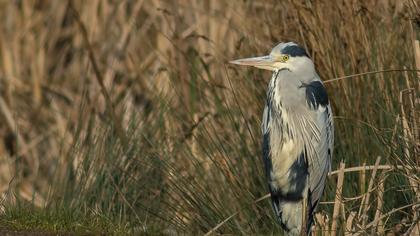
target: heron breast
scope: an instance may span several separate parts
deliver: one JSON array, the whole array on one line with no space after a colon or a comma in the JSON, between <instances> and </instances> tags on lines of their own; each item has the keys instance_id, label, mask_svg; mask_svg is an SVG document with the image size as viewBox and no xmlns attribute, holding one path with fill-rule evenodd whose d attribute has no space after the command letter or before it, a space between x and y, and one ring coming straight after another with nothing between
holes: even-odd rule
<instances>
[{"instance_id":1,"label":"heron breast","mask_svg":"<svg viewBox=\"0 0 420 236\"><path fill-rule=\"evenodd\" d=\"M272 162L272 169L270 175L270 184L271 188L276 194L292 200L299 200L305 197L307 186L308 167L304 156L303 145L298 141L290 139L277 148L275 142L272 142L271 152Z\"/></svg>"}]
</instances>

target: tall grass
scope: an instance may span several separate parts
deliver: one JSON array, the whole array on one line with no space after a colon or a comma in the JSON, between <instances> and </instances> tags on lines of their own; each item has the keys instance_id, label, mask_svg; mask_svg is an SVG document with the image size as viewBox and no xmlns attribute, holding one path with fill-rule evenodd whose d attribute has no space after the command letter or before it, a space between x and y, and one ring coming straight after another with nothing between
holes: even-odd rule
<instances>
[{"instance_id":1,"label":"tall grass","mask_svg":"<svg viewBox=\"0 0 420 236\"><path fill-rule=\"evenodd\" d=\"M0 136L3 141L0 145L0 209L5 227L20 228L14 222L25 225L28 210L22 203L35 206L28 211L68 215L68 222L59 217L44 217L44 213L32 215L63 227L41 226L43 230L81 232L77 225L90 225L85 221L77 222L79 218L104 219L92 232L111 222L118 229L114 231L104 226L103 233L162 234L281 234L272 214L262 167L260 122L269 72L232 67L225 62L236 58L265 54L280 41L297 41L307 49L327 87L335 116L335 144L333 169L317 216L316 235L419 234L419 183L419 134L420 52L419 39L420 5L415 1L296 1L202 1L194 0L100 1L9 1L0 3L0 113L2 121Z\"/></svg>"}]
</instances>

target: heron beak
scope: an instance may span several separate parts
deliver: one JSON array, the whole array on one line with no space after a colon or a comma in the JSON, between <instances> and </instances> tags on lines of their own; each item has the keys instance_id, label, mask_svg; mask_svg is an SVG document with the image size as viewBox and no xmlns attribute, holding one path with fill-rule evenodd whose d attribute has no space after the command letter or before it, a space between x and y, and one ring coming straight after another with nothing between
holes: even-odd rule
<instances>
[{"instance_id":1,"label":"heron beak","mask_svg":"<svg viewBox=\"0 0 420 236\"><path fill-rule=\"evenodd\" d=\"M271 56L260 56L262 57L257 57L247 58L230 61L230 63L239 65L252 66L263 69L270 70L275 70L274 64L275 62L272 58Z\"/></svg>"}]
</instances>

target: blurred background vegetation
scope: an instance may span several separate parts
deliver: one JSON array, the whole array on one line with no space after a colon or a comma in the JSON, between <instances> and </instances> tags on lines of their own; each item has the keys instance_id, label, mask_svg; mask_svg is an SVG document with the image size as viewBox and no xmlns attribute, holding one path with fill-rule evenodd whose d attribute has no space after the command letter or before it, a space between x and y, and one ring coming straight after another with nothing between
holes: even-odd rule
<instances>
[{"instance_id":1,"label":"blurred background vegetation","mask_svg":"<svg viewBox=\"0 0 420 236\"><path fill-rule=\"evenodd\" d=\"M420 4L414 0L355 0L321 1L299 0L269 1L152 0L124 1L110 0L68 1L2 0L0 7L0 232L18 231L87 234L229 234L234 235L277 234L281 232L272 215L262 168L260 122L270 73L254 69L233 67L226 62L237 58L267 54L280 41L294 41L304 46L314 60L320 75L326 83L335 116L335 143L333 170L317 216L316 235L419 235L420 91Z\"/></svg>"}]
</instances>

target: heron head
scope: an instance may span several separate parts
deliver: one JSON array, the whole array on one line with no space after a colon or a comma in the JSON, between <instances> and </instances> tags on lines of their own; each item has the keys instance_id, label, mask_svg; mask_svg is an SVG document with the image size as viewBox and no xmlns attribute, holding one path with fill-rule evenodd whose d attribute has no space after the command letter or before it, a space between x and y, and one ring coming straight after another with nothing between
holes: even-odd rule
<instances>
[{"instance_id":1,"label":"heron head","mask_svg":"<svg viewBox=\"0 0 420 236\"><path fill-rule=\"evenodd\" d=\"M247 58L230 61L230 63L239 65L252 66L262 69L276 71L283 69L287 69L291 71L301 70L305 68L306 71L309 68L313 68L314 66L312 61L309 57L304 48L293 42L289 42L287 43L281 43L274 47L269 55L264 56Z\"/></svg>"}]
</instances>

